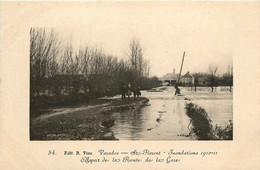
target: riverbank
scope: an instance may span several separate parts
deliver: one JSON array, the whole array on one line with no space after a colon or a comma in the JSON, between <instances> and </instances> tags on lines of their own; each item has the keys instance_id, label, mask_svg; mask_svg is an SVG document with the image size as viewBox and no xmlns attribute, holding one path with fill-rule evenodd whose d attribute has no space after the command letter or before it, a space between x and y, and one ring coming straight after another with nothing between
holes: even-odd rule
<instances>
[{"instance_id":1,"label":"riverbank","mask_svg":"<svg viewBox=\"0 0 260 170\"><path fill-rule=\"evenodd\" d=\"M44 110L44 114L32 119L30 123L30 139L33 140L117 140L114 136L113 132L109 129L114 125L114 119L111 115L111 112L115 112L127 110L131 110L134 111L139 109L144 106L148 103L149 99L142 97L135 100L132 98L123 100L119 99L106 99L98 100L97 104L77 106L77 107L52 109Z\"/></svg>"}]
</instances>

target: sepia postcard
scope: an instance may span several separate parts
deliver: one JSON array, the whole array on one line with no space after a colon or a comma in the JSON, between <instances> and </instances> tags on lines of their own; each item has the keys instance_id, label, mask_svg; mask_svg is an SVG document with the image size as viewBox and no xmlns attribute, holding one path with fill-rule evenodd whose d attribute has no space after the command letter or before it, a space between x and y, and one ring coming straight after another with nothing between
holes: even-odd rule
<instances>
[{"instance_id":1,"label":"sepia postcard","mask_svg":"<svg viewBox=\"0 0 260 170\"><path fill-rule=\"evenodd\" d=\"M0 59L0 165L6 169L218 169L260 169L259 141L260 67L260 2L212 2L126 1L105 2L107 1L51 2L0 2L1 54Z\"/></svg>"}]
</instances>

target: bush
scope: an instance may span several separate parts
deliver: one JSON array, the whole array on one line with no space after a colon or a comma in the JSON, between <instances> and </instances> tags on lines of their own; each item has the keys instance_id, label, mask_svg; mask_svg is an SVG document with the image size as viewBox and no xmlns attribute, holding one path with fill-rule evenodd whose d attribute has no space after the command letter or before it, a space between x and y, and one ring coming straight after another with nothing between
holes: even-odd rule
<instances>
[{"instance_id":1,"label":"bush","mask_svg":"<svg viewBox=\"0 0 260 170\"><path fill-rule=\"evenodd\" d=\"M194 133L198 139L199 140L232 140L233 138L233 124L231 120L230 120L228 125L227 126L223 128L216 125L214 129L211 123L212 122L205 110L205 109L202 108L192 103L188 103L185 108L187 116L192 119L191 120L192 128L190 129L190 133Z\"/></svg>"},{"instance_id":2,"label":"bush","mask_svg":"<svg viewBox=\"0 0 260 170\"><path fill-rule=\"evenodd\" d=\"M191 132L191 133L195 133L199 140L208 140L212 139L212 128L211 121L208 116L205 110L205 109L202 108L197 106L192 103L188 103L185 108L187 116L191 118L192 127Z\"/></svg>"},{"instance_id":3,"label":"bush","mask_svg":"<svg viewBox=\"0 0 260 170\"><path fill-rule=\"evenodd\" d=\"M220 127L217 124L215 127L214 132L214 136L219 140L233 140L233 123L230 119L229 122L229 124L225 127L224 128Z\"/></svg>"}]
</instances>

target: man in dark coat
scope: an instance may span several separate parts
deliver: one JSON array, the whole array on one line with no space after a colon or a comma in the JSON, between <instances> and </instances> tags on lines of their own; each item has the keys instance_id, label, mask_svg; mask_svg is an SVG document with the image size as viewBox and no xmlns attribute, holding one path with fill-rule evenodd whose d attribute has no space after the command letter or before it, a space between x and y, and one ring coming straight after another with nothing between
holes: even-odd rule
<instances>
[{"instance_id":1,"label":"man in dark coat","mask_svg":"<svg viewBox=\"0 0 260 170\"><path fill-rule=\"evenodd\" d=\"M132 91L134 95L134 99L136 99L137 93L137 89L136 85L133 85Z\"/></svg>"},{"instance_id":2,"label":"man in dark coat","mask_svg":"<svg viewBox=\"0 0 260 170\"><path fill-rule=\"evenodd\" d=\"M175 86L176 92L175 90L175 95L180 95L181 93L180 92L180 88L179 90L177 83Z\"/></svg>"},{"instance_id":3,"label":"man in dark coat","mask_svg":"<svg viewBox=\"0 0 260 170\"><path fill-rule=\"evenodd\" d=\"M121 87L120 91L121 90L122 99L125 99L126 96L125 96L127 92L127 87L126 86L122 84Z\"/></svg>"}]
</instances>

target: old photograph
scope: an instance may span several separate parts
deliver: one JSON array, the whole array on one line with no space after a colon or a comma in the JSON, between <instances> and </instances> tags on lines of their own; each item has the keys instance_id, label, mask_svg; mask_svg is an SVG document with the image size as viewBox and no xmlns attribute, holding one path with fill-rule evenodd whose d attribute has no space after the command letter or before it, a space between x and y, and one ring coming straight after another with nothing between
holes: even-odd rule
<instances>
[{"instance_id":1,"label":"old photograph","mask_svg":"<svg viewBox=\"0 0 260 170\"><path fill-rule=\"evenodd\" d=\"M68 27L32 27L28 30L30 38L30 140L160 140L233 140L233 57L232 26L226 18L216 12L205 14L197 9L192 9L187 13L165 7L161 7L140 13L139 9L134 9L135 13L117 8L119 15L115 18L102 15L92 16L86 19L86 24L79 27L68 24Z\"/></svg>"},{"instance_id":2,"label":"old photograph","mask_svg":"<svg viewBox=\"0 0 260 170\"><path fill-rule=\"evenodd\" d=\"M5 169L69 169L142 169L146 170L159 169L186 169L215 170L259 169L260 165L259 141L260 81L260 19L260 2L227 2L131 1L48 2L20 2L0 2L0 154L0 168Z\"/></svg>"}]
</instances>

